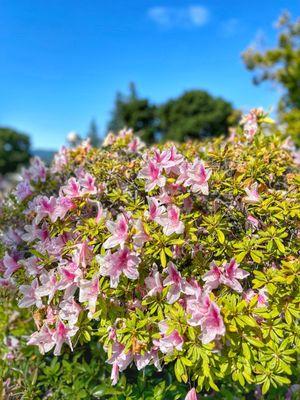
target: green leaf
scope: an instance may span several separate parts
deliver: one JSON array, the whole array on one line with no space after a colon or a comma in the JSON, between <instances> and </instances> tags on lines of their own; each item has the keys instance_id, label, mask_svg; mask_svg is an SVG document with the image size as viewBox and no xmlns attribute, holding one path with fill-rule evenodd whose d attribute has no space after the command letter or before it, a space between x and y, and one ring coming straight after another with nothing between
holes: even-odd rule
<instances>
[{"instance_id":1,"label":"green leaf","mask_svg":"<svg viewBox=\"0 0 300 400\"><path fill-rule=\"evenodd\" d=\"M224 244L225 240L225 236L223 232L222 231L217 229L216 231L217 233L218 239L221 244Z\"/></svg>"},{"instance_id":2,"label":"green leaf","mask_svg":"<svg viewBox=\"0 0 300 400\"><path fill-rule=\"evenodd\" d=\"M163 268L165 268L167 264L166 255L164 250L163 248L160 252L160 260Z\"/></svg>"},{"instance_id":3,"label":"green leaf","mask_svg":"<svg viewBox=\"0 0 300 400\"><path fill-rule=\"evenodd\" d=\"M263 384L262 389L262 393L263 395L267 393L270 387L270 382L269 378L266 378L265 382Z\"/></svg>"}]
</instances>

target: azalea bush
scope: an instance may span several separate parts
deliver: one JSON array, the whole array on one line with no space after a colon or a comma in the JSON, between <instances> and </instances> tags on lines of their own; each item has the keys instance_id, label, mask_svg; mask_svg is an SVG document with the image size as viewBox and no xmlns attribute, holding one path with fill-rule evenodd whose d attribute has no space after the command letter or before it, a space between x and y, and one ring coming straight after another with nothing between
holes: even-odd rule
<instances>
[{"instance_id":1,"label":"azalea bush","mask_svg":"<svg viewBox=\"0 0 300 400\"><path fill-rule=\"evenodd\" d=\"M221 138L205 142L169 143L146 147L131 131L125 130L116 135L109 134L100 149L93 149L87 142L74 149L61 149L48 169L39 159L32 160L30 167L22 172L22 180L4 202L1 212L2 252L0 285L3 297L17 299L19 312L29 311L32 316L25 334L29 348L41 362L54 363L58 375L63 365L62 356L75 365L98 361L104 378L109 370L112 394L121 387L120 400L124 394L124 378L134 371L135 376L141 377L143 390L155 399L155 381L165 393L168 373L177 389L172 398L196 399L199 392L216 395L221 388L222 398L234 388L241 393L291 393L297 388L300 335L299 286L300 267L299 256L299 236L300 194L299 155L290 140L279 133L262 110L252 110L228 139Z\"/></svg>"}]
</instances>

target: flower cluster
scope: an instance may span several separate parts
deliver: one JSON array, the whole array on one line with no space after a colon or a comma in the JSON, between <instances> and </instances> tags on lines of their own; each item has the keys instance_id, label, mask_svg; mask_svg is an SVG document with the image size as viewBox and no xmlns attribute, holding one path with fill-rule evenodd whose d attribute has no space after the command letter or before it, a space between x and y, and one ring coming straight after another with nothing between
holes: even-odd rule
<instances>
[{"instance_id":1,"label":"flower cluster","mask_svg":"<svg viewBox=\"0 0 300 400\"><path fill-rule=\"evenodd\" d=\"M265 116L262 111L252 112L243 121L244 128L228 141L202 144L190 143L178 146L174 144L159 145L147 148L129 131L122 131L116 136L109 134L101 149L92 149L87 142L75 149L62 149L48 169L39 158L34 159L28 169L22 172L23 178L3 207L3 255L0 265L0 287L18 291L19 308L33 308L36 328L27 343L37 345L42 353L52 351L57 356L68 346L72 351L78 341L86 342L96 335L107 353L107 362L112 365L111 384L117 384L120 373L134 363L139 371L151 363L158 369L173 361L177 379L185 382L189 379L196 382L199 389L204 386L216 389L216 382L227 374L242 384L261 381L266 391L270 385L283 384L289 371L280 364L273 368L276 379L265 373L267 360L262 357L276 345L291 354L295 351L297 337L286 339L300 315L297 309L297 280L299 265L296 255L296 239L299 235L297 220L299 216L299 194L294 156L276 132L273 137L264 135L261 128ZM196 391L192 388L186 399L196 399ZM269 154L266 146L273 139L273 154ZM280 329L278 341L271 333L273 329Z\"/></svg>"}]
</instances>

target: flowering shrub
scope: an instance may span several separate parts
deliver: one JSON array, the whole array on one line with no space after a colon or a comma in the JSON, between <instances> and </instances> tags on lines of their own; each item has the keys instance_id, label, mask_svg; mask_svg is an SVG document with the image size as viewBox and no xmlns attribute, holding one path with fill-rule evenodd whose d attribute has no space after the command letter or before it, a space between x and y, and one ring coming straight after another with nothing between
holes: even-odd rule
<instances>
[{"instance_id":1,"label":"flowering shrub","mask_svg":"<svg viewBox=\"0 0 300 400\"><path fill-rule=\"evenodd\" d=\"M111 382L115 386L121 372L134 363L139 371L152 364L158 371L171 364L178 382L193 384L186 399L196 399L196 391L212 389L216 392L226 378L243 386L260 385L263 395L272 387L291 384L299 350L299 222L300 208L298 156L292 144L273 129L264 134L263 125L270 122L262 110L253 110L228 140L220 139L204 143L190 142L178 146L173 143L147 148L129 131L122 131L116 136L109 134L101 149L92 149L87 142L75 149L61 149L49 169L38 159L33 160L29 169L23 171L23 179L2 206L1 221L3 236L0 286L5 290L16 291L20 308L31 308L37 330L31 333L28 344L37 346L42 354L50 352L58 356L68 348L76 352L76 345L86 343L97 337L107 355L107 363L111 365Z\"/></svg>"}]
</instances>

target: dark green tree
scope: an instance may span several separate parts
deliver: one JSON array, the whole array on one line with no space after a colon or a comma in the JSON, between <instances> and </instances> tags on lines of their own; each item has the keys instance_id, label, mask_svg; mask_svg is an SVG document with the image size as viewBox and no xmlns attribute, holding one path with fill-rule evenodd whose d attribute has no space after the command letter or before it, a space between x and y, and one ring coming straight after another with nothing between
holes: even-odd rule
<instances>
[{"instance_id":1,"label":"dark green tree","mask_svg":"<svg viewBox=\"0 0 300 400\"><path fill-rule=\"evenodd\" d=\"M136 90L134 83L131 83L129 89L129 95L125 95L121 93L117 93L115 103L114 109L112 113L112 117L108 125L108 130L115 132L125 127L133 129L137 135L138 133L144 141L151 143L155 141L155 136L157 129L156 107L150 103L148 99L139 97Z\"/></svg>"},{"instance_id":2,"label":"dark green tree","mask_svg":"<svg viewBox=\"0 0 300 400\"><path fill-rule=\"evenodd\" d=\"M285 12L280 16L277 26L279 30L278 43L273 49L268 49L265 51L260 51L252 47L248 48L242 55L246 67L251 71L256 71L252 81L256 84L266 81L272 81L283 89L283 94L279 102L278 109L281 121L287 123L287 131L300 145L300 18L294 22L291 19L289 13Z\"/></svg>"},{"instance_id":3,"label":"dark green tree","mask_svg":"<svg viewBox=\"0 0 300 400\"><path fill-rule=\"evenodd\" d=\"M18 167L28 162L30 157L30 141L29 137L25 134L20 133L12 129L3 127L0 130L0 174L3 174L16 171Z\"/></svg>"},{"instance_id":4,"label":"dark green tree","mask_svg":"<svg viewBox=\"0 0 300 400\"><path fill-rule=\"evenodd\" d=\"M87 137L90 141L91 145L94 147L99 147L100 143L100 138L98 132L98 128L95 120L93 118L91 121L87 135Z\"/></svg>"},{"instance_id":5,"label":"dark green tree","mask_svg":"<svg viewBox=\"0 0 300 400\"><path fill-rule=\"evenodd\" d=\"M205 91L197 90L186 91L182 96L175 99L171 99L161 106L158 111L158 116L160 123L160 132L162 139L167 140L184 141L190 138L200 139L201 138L215 136L228 133L227 132L231 122L230 117L232 117L234 111L231 104L221 98L212 96Z\"/></svg>"}]
</instances>

